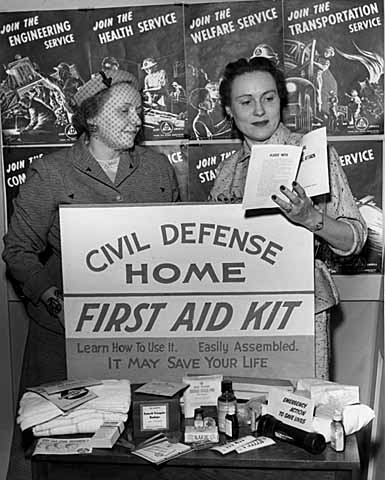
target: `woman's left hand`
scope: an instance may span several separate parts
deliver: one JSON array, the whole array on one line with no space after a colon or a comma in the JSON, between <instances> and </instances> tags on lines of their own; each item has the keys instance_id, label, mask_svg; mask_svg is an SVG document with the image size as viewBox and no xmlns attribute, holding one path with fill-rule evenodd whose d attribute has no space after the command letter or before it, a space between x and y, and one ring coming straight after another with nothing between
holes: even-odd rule
<instances>
[{"instance_id":1,"label":"woman's left hand","mask_svg":"<svg viewBox=\"0 0 385 480\"><path fill-rule=\"evenodd\" d=\"M294 223L303 226L313 232L316 226L322 219L322 212L315 208L313 202L307 195L303 187L296 182L293 182L293 189L291 190L282 185L280 188L281 193L287 198L283 199L276 195L272 195L272 199L278 206L285 216Z\"/></svg>"}]
</instances>

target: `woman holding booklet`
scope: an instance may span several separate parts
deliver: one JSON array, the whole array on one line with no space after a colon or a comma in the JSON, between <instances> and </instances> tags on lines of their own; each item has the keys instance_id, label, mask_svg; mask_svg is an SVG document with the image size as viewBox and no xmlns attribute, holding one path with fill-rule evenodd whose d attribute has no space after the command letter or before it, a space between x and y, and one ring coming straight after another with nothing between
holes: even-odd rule
<instances>
[{"instance_id":1,"label":"woman holding booklet","mask_svg":"<svg viewBox=\"0 0 385 480\"><path fill-rule=\"evenodd\" d=\"M329 312L331 307L338 303L338 293L331 276L324 262L332 253L342 256L351 256L360 252L366 240L367 228L354 199L344 173L340 165L337 153L332 147L328 147L330 194L315 197L314 201L307 196L303 187L295 181L292 185L281 185L278 192L271 192L271 198L289 221L313 232L315 236L315 374L317 378L329 379ZM252 145L264 144L300 145L302 135L290 132L284 125L282 119L283 112L289 101L283 73L269 59L262 57L255 57L248 60L243 58L228 64L225 69L220 86L221 101L226 113L233 121L243 138L243 145L241 149L219 165L215 182L209 197L209 201L234 203L242 201Z\"/></svg>"}]
</instances>

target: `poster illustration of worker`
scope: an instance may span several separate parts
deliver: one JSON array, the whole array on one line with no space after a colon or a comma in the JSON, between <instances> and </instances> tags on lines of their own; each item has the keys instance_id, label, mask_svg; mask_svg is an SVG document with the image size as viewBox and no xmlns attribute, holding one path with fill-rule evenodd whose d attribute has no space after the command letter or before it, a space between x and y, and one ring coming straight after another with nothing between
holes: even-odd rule
<instances>
[{"instance_id":1,"label":"poster illustration of worker","mask_svg":"<svg viewBox=\"0 0 385 480\"><path fill-rule=\"evenodd\" d=\"M88 12L88 35L91 72L120 68L131 72L138 78L143 97L143 141L162 140L183 138L184 134L186 113L186 89L183 32L183 5L155 5L120 8L96 9Z\"/></svg>"},{"instance_id":2,"label":"poster illustration of worker","mask_svg":"<svg viewBox=\"0 0 385 480\"><path fill-rule=\"evenodd\" d=\"M18 194L20 186L26 182L28 168L29 168L33 161L61 148L66 148L64 147L54 147L40 146L16 148L9 146L3 148L3 155L4 161L3 172L5 191L6 215L7 224L8 224L14 210L13 203Z\"/></svg>"},{"instance_id":3,"label":"poster illustration of worker","mask_svg":"<svg viewBox=\"0 0 385 480\"><path fill-rule=\"evenodd\" d=\"M220 163L238 150L241 146L240 142L229 143L215 143L206 144L193 144L189 145L188 150L189 187L189 201L194 202L203 202L207 201L211 189L214 183L216 176L216 171Z\"/></svg>"},{"instance_id":4,"label":"poster illustration of worker","mask_svg":"<svg viewBox=\"0 0 385 480\"><path fill-rule=\"evenodd\" d=\"M185 28L186 64L188 116L187 129L188 137L192 140L204 140L232 138L237 135L231 123L224 115L219 99L219 84L223 70L228 62L234 61L241 57L249 58L253 56L266 56L278 63L282 64L282 7L281 0L263 0L255 2L230 2L197 4L185 5Z\"/></svg>"},{"instance_id":5,"label":"poster illustration of worker","mask_svg":"<svg viewBox=\"0 0 385 480\"><path fill-rule=\"evenodd\" d=\"M332 143L339 155L341 165L346 175L360 211L368 227L368 239L361 254L353 258L333 257L328 266L333 273L342 274L375 273L382 273L383 227L382 196L382 177L383 173L382 142L373 140L365 141L337 141Z\"/></svg>"},{"instance_id":6,"label":"poster illustration of worker","mask_svg":"<svg viewBox=\"0 0 385 480\"><path fill-rule=\"evenodd\" d=\"M324 2L313 0L306 2L302 0L284 1L284 20L285 24L284 43L284 62L289 94L289 107L286 122L290 128L299 132L305 132L317 127L326 126L329 135L383 134L384 108L384 83L383 0L364 2L356 0L332 0Z\"/></svg>"},{"instance_id":7,"label":"poster illustration of worker","mask_svg":"<svg viewBox=\"0 0 385 480\"><path fill-rule=\"evenodd\" d=\"M2 117L3 143L21 145L48 144L62 144L74 142L75 134L71 121L74 103L73 97L77 90L89 76L87 53L83 34L82 15L77 12L69 11L52 11L1 13L0 20L0 103Z\"/></svg>"}]
</instances>

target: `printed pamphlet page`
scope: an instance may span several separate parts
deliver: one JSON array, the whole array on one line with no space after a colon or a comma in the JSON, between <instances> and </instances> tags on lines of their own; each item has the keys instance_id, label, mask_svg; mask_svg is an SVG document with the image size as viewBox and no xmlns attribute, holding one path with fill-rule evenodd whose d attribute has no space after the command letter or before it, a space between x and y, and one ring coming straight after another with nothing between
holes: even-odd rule
<instances>
[{"instance_id":1,"label":"printed pamphlet page","mask_svg":"<svg viewBox=\"0 0 385 480\"><path fill-rule=\"evenodd\" d=\"M149 461L156 464L159 464L184 454L192 450L192 447L180 442L176 443L172 443L166 440L138 449L131 453Z\"/></svg>"},{"instance_id":2,"label":"printed pamphlet page","mask_svg":"<svg viewBox=\"0 0 385 480\"><path fill-rule=\"evenodd\" d=\"M90 442L90 438L73 438L69 439L48 437L50 438L43 437L38 439L37 443L33 452L33 455L39 454L68 455L81 454L85 454L92 453L92 446Z\"/></svg>"},{"instance_id":3,"label":"printed pamphlet page","mask_svg":"<svg viewBox=\"0 0 385 480\"><path fill-rule=\"evenodd\" d=\"M270 198L274 194L280 194L279 186L283 185L291 189L292 182L296 180L305 190L309 197L329 193L329 179L326 128L323 127L303 135L301 146L281 145L256 145L252 146L250 159L246 181L243 202L243 209L276 208L276 203Z\"/></svg>"},{"instance_id":4,"label":"printed pamphlet page","mask_svg":"<svg viewBox=\"0 0 385 480\"><path fill-rule=\"evenodd\" d=\"M73 388L66 390L53 394L48 394L45 388L37 386L28 388L28 390L38 394L55 405L64 412L71 410L93 399L97 398L96 394L90 390L84 387Z\"/></svg>"},{"instance_id":5,"label":"printed pamphlet page","mask_svg":"<svg viewBox=\"0 0 385 480\"><path fill-rule=\"evenodd\" d=\"M272 145L256 145L252 146L245 187L243 202L243 209L270 208L277 208L276 203L270 198L274 194L279 194L281 185L290 186L296 178L303 148L299 146L283 145Z\"/></svg>"},{"instance_id":6,"label":"printed pamphlet page","mask_svg":"<svg viewBox=\"0 0 385 480\"><path fill-rule=\"evenodd\" d=\"M303 153L296 181L304 188L308 196L311 197L323 194L328 193L330 189L329 184L329 177L326 126L305 134L302 139Z\"/></svg>"},{"instance_id":7,"label":"printed pamphlet page","mask_svg":"<svg viewBox=\"0 0 385 480\"><path fill-rule=\"evenodd\" d=\"M69 379L61 381L45 383L35 387L27 387L27 390L35 391L37 387L49 395L75 389L102 384L102 381L89 377L87 378L79 379Z\"/></svg>"}]
</instances>

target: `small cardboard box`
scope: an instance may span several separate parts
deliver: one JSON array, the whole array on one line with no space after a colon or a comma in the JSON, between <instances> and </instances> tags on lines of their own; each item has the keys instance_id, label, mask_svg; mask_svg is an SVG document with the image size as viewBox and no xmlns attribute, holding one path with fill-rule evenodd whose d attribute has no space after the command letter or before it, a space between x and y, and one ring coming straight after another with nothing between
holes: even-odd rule
<instances>
[{"instance_id":1,"label":"small cardboard box","mask_svg":"<svg viewBox=\"0 0 385 480\"><path fill-rule=\"evenodd\" d=\"M124 422L110 421L108 422L104 422L96 432L90 441L93 448L112 448L122 433L124 429Z\"/></svg>"},{"instance_id":2,"label":"small cardboard box","mask_svg":"<svg viewBox=\"0 0 385 480\"><path fill-rule=\"evenodd\" d=\"M214 425L198 429L191 425L185 425L184 441L185 443L206 442L211 442L215 443L219 442L219 438L218 429L216 425Z\"/></svg>"},{"instance_id":3,"label":"small cardboard box","mask_svg":"<svg viewBox=\"0 0 385 480\"><path fill-rule=\"evenodd\" d=\"M134 442L142 441L152 436L157 433L164 432L179 432L181 429L181 419L180 398L179 393L172 397L144 394L133 392L132 400L133 430L133 436Z\"/></svg>"}]
</instances>

